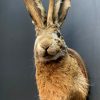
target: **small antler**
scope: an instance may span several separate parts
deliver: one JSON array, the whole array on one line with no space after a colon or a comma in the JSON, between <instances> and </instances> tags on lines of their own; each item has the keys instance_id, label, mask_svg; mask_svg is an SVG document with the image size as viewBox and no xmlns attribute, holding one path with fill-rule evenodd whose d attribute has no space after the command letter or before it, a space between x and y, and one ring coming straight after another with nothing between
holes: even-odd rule
<instances>
[{"instance_id":1,"label":"small antler","mask_svg":"<svg viewBox=\"0 0 100 100\"><path fill-rule=\"evenodd\" d=\"M41 28L45 26L45 24L44 24L46 20L46 13L41 1L42 0L24 0L26 7L29 13L32 18L33 21L36 26L36 27Z\"/></svg>"}]
</instances>

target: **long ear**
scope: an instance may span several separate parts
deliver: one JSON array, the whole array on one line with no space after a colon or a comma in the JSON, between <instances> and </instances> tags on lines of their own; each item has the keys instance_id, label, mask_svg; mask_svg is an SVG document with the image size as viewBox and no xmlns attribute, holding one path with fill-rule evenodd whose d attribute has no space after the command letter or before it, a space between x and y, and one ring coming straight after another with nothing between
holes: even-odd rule
<instances>
[{"instance_id":1,"label":"long ear","mask_svg":"<svg viewBox=\"0 0 100 100\"><path fill-rule=\"evenodd\" d=\"M65 18L68 11L68 10L71 6L70 1L72 0L56 0L55 9L55 14L54 15L56 19L54 20L57 21L58 19L58 24L61 25L62 25L63 22Z\"/></svg>"},{"instance_id":2,"label":"long ear","mask_svg":"<svg viewBox=\"0 0 100 100\"><path fill-rule=\"evenodd\" d=\"M24 0L26 7L30 15L31 16L34 23L36 27L41 28L45 26L46 18L46 13L41 1L42 0Z\"/></svg>"},{"instance_id":3,"label":"long ear","mask_svg":"<svg viewBox=\"0 0 100 100\"><path fill-rule=\"evenodd\" d=\"M53 23L53 19L54 7L54 0L49 0L49 6L48 11L47 22L47 26L54 24Z\"/></svg>"},{"instance_id":4,"label":"long ear","mask_svg":"<svg viewBox=\"0 0 100 100\"><path fill-rule=\"evenodd\" d=\"M59 14L58 16L59 12L61 6L62 0L56 0L54 10L54 20L57 24L58 22Z\"/></svg>"}]
</instances>

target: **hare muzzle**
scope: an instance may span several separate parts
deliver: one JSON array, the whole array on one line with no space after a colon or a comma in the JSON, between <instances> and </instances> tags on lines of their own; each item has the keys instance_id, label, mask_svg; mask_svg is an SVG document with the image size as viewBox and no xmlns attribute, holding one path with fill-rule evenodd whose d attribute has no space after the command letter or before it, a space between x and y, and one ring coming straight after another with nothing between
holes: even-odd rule
<instances>
[{"instance_id":1,"label":"hare muzzle","mask_svg":"<svg viewBox=\"0 0 100 100\"><path fill-rule=\"evenodd\" d=\"M60 53L60 45L57 44L56 41L55 41L52 39L45 38L47 39L43 39L40 44L40 46L39 53L41 51L42 56L45 57L49 56L50 57L55 56L59 51Z\"/></svg>"}]
</instances>

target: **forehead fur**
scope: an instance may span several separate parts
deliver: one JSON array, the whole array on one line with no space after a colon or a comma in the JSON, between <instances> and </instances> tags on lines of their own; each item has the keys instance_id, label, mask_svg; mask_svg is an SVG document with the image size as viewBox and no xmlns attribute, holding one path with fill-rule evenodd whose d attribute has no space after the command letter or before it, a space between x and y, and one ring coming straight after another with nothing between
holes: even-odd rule
<instances>
[{"instance_id":1,"label":"forehead fur","mask_svg":"<svg viewBox=\"0 0 100 100\"><path fill-rule=\"evenodd\" d=\"M53 33L60 32L60 28L59 28L55 25L53 25L49 27L41 28L35 27L35 29L37 36L44 33L45 34L49 33Z\"/></svg>"}]
</instances>

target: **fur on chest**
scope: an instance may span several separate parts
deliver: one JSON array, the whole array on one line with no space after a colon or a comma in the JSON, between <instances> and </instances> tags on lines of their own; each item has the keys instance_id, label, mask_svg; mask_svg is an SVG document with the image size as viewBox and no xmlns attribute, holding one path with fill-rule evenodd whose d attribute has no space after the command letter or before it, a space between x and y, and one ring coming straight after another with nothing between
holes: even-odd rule
<instances>
[{"instance_id":1,"label":"fur on chest","mask_svg":"<svg viewBox=\"0 0 100 100\"><path fill-rule=\"evenodd\" d=\"M36 72L36 76L37 84L39 92L39 96L42 98L50 98L50 100L67 100L67 98L71 98L70 97L73 92L79 91L83 94L85 95L87 86L86 80L83 76L80 69L79 69L77 61L74 59L69 57L69 60L67 58L66 60L59 62L57 62L56 67L54 63L46 64L49 66L43 65L43 64L39 66L39 62L37 67L39 68ZM63 62L67 60L68 61L71 60L71 63L69 63ZM42 99L45 100L47 99Z\"/></svg>"}]
</instances>

